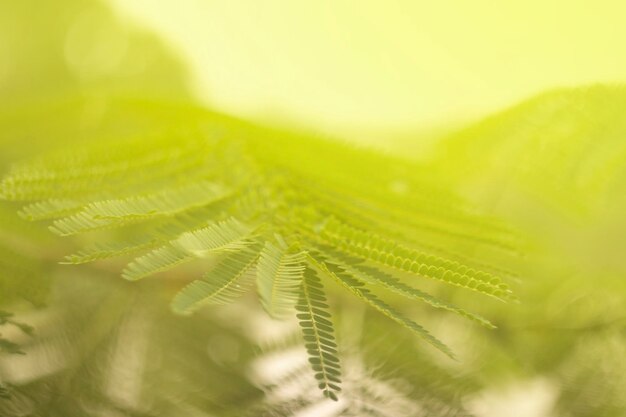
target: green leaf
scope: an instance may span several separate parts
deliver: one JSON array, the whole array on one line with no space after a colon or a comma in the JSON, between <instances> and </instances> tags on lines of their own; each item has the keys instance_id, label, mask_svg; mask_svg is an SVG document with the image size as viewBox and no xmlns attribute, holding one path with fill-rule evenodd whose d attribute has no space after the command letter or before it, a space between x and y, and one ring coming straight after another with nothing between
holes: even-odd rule
<instances>
[{"instance_id":1,"label":"green leaf","mask_svg":"<svg viewBox=\"0 0 626 417\"><path fill-rule=\"evenodd\" d=\"M249 282L254 275L250 273L259 256L261 244L256 244L239 252L229 254L223 259L211 270L205 274L203 278L192 282L178 292L171 304L173 311L179 314L188 314L206 305L228 304L249 289Z\"/></svg>"},{"instance_id":2,"label":"green leaf","mask_svg":"<svg viewBox=\"0 0 626 417\"><path fill-rule=\"evenodd\" d=\"M33 203L23 207L19 212L19 215L26 220L35 221L52 219L67 216L82 208L83 203L74 200L62 199L51 199Z\"/></svg>"},{"instance_id":3,"label":"green leaf","mask_svg":"<svg viewBox=\"0 0 626 417\"><path fill-rule=\"evenodd\" d=\"M74 254L69 255L65 257L65 263L70 264L81 264L121 256L127 255L157 246L162 240L150 237L143 237L125 241L97 242L90 246L86 247Z\"/></svg>"},{"instance_id":4,"label":"green leaf","mask_svg":"<svg viewBox=\"0 0 626 417\"><path fill-rule=\"evenodd\" d=\"M215 253L238 251L250 245L252 229L232 217L223 221L214 223L209 226L190 232L183 233L181 236L165 245L153 250L146 254L137 258L128 265L121 275L126 279L135 281L157 273L169 270L179 265L198 258L203 258Z\"/></svg>"},{"instance_id":5,"label":"green leaf","mask_svg":"<svg viewBox=\"0 0 626 417\"><path fill-rule=\"evenodd\" d=\"M299 291L305 267L305 256L304 252L288 247L280 238L277 246L267 240L257 267L257 287L264 310L274 318L280 318L291 312L299 297Z\"/></svg>"},{"instance_id":6,"label":"green leaf","mask_svg":"<svg viewBox=\"0 0 626 417\"><path fill-rule=\"evenodd\" d=\"M177 239L172 244L177 247L196 257L204 257L211 253L226 251L238 251L251 244L249 239L253 229L232 217L223 221L215 223L201 229L184 233Z\"/></svg>"},{"instance_id":7,"label":"green leaf","mask_svg":"<svg viewBox=\"0 0 626 417\"><path fill-rule=\"evenodd\" d=\"M319 385L325 396L335 401L339 400L337 395L341 390L341 370L333 328L322 283L314 270L307 267L304 272L301 289L301 295L296 306L300 326L302 331L306 349L309 356L309 361Z\"/></svg>"},{"instance_id":8,"label":"green leaf","mask_svg":"<svg viewBox=\"0 0 626 417\"><path fill-rule=\"evenodd\" d=\"M128 280L134 281L142 279L157 273L169 270L179 265L190 261L194 259L193 255L185 250L168 244L168 245L155 249L129 263L122 273L122 277Z\"/></svg>"},{"instance_id":9,"label":"green leaf","mask_svg":"<svg viewBox=\"0 0 626 417\"><path fill-rule=\"evenodd\" d=\"M133 197L122 199L99 201L87 204L76 214L54 221L51 230L62 236L67 236L94 230L123 226L129 222L134 222L161 216L171 216L195 208L204 206L226 197L228 193L225 188L212 182L201 181L184 186L166 189L158 193L144 196ZM41 217L47 214L42 208L32 208L26 212Z\"/></svg>"},{"instance_id":10,"label":"green leaf","mask_svg":"<svg viewBox=\"0 0 626 417\"><path fill-rule=\"evenodd\" d=\"M350 262L350 260L340 256L341 264L345 271L361 281L381 285L394 292L408 298L422 301L433 307L449 311L471 320L488 328L495 329L494 325L486 319L482 317L450 304L414 287L409 286L391 275L374 267L361 263L356 263ZM336 260L332 263L339 264Z\"/></svg>"},{"instance_id":11,"label":"green leaf","mask_svg":"<svg viewBox=\"0 0 626 417\"><path fill-rule=\"evenodd\" d=\"M365 288L364 283L359 280L347 272L342 266L334 264L326 260L320 260L315 258L323 258L321 254L314 257L309 257L313 264L321 271L339 283L345 288L377 310L386 316L414 332L427 342L454 360L455 356L448 346L435 337L420 325L400 314Z\"/></svg>"},{"instance_id":12,"label":"green leaf","mask_svg":"<svg viewBox=\"0 0 626 417\"><path fill-rule=\"evenodd\" d=\"M172 215L198 207L207 205L228 195L229 191L221 185L207 181L198 182L167 189L155 194L139 197L133 197L125 199L98 201L87 205L83 212L95 219L122 220L153 217L158 216Z\"/></svg>"},{"instance_id":13,"label":"green leaf","mask_svg":"<svg viewBox=\"0 0 626 417\"><path fill-rule=\"evenodd\" d=\"M325 223L319 235L327 243L355 256L370 260L402 271L412 273L478 292L504 301L514 298L510 289L501 279L487 272L477 270L461 264L459 262L420 252L403 246L393 241L381 237L373 233L357 229L331 218Z\"/></svg>"}]
</instances>

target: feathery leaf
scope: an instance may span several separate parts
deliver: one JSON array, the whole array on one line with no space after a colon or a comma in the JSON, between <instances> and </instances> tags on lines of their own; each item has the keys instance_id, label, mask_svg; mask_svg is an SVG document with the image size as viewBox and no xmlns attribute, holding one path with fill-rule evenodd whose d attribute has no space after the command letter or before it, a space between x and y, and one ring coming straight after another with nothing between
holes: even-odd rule
<instances>
[{"instance_id":1,"label":"feathery leaf","mask_svg":"<svg viewBox=\"0 0 626 417\"><path fill-rule=\"evenodd\" d=\"M341 390L341 372L340 363L337 353L337 345L335 340L333 326L327 311L328 307L321 281L314 270L307 267L304 272L301 295L296 307L298 313L297 315L309 357L309 361L313 369L320 388L326 397L338 401L337 393Z\"/></svg>"},{"instance_id":2,"label":"feathery leaf","mask_svg":"<svg viewBox=\"0 0 626 417\"><path fill-rule=\"evenodd\" d=\"M195 231L183 233L179 238L144 255L137 258L127 266L121 275L128 280L138 280L159 272L168 270L197 258L202 258L215 253L241 250L250 244L250 236L252 229L233 218L225 220Z\"/></svg>"},{"instance_id":3,"label":"feathery leaf","mask_svg":"<svg viewBox=\"0 0 626 417\"><path fill-rule=\"evenodd\" d=\"M122 277L128 280L134 281L142 279L157 273L169 270L179 265L194 260L194 255L180 248L168 244L153 250L137 258L127 265L122 273Z\"/></svg>"},{"instance_id":4,"label":"feathery leaf","mask_svg":"<svg viewBox=\"0 0 626 417\"><path fill-rule=\"evenodd\" d=\"M205 274L203 278L192 282L178 292L171 304L173 311L179 314L189 314L205 305L228 304L248 290L249 284L253 276L250 272L259 256L261 245L257 243L241 251L229 254L223 259L211 270Z\"/></svg>"},{"instance_id":5,"label":"feathery leaf","mask_svg":"<svg viewBox=\"0 0 626 417\"><path fill-rule=\"evenodd\" d=\"M455 261L424 253L405 247L393 241L385 239L373 233L365 232L331 218L326 223L318 235L328 243L355 256L361 257L394 268L407 272L416 274L468 289L503 300L512 299L511 292L507 285L498 278L489 273L470 268Z\"/></svg>"},{"instance_id":6,"label":"feathery leaf","mask_svg":"<svg viewBox=\"0 0 626 417\"><path fill-rule=\"evenodd\" d=\"M204 257L211 253L223 251L237 251L249 245L250 241L248 239L253 231L250 227L231 217L223 221L215 223L201 229L184 233L171 244L197 257Z\"/></svg>"},{"instance_id":7,"label":"feathery leaf","mask_svg":"<svg viewBox=\"0 0 626 417\"><path fill-rule=\"evenodd\" d=\"M305 268L305 256L304 252L288 247L282 239L278 239L278 246L267 240L261 254L257 268L257 287L263 307L273 318L280 318L291 312L298 299L302 278Z\"/></svg>"},{"instance_id":8,"label":"feathery leaf","mask_svg":"<svg viewBox=\"0 0 626 417\"><path fill-rule=\"evenodd\" d=\"M311 256L309 258L318 269L338 282L344 287L361 299L365 301L371 306L386 316L419 335L423 339L449 357L455 360L455 356L448 346L435 337L420 325L403 316L377 297L366 288L362 282L347 272L342 266L334 264L326 260L321 261ZM321 259L321 254L315 256Z\"/></svg>"}]
</instances>

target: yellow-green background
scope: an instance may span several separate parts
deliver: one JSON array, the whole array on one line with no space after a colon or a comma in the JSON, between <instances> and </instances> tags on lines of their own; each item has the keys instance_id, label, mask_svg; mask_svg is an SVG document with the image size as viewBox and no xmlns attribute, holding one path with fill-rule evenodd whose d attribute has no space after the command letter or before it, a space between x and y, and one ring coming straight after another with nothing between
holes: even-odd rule
<instances>
[{"instance_id":1,"label":"yellow-green background","mask_svg":"<svg viewBox=\"0 0 626 417\"><path fill-rule=\"evenodd\" d=\"M196 85L206 101L231 113L283 123L291 122L341 136L379 142L409 131L427 132L449 122L470 120L550 88L604 82L626 82L626 23L626 3L618 0L576 1L516 0L512 1L464 0L425 1L397 0L225 0L180 0L176 1L112 0L120 14L143 25L156 29L191 66Z\"/></svg>"}]
</instances>

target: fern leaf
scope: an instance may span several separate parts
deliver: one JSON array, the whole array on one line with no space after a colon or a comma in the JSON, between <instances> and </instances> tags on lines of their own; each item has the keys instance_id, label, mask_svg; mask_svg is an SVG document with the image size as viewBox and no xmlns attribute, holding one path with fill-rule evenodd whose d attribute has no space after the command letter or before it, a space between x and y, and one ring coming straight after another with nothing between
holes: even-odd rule
<instances>
[{"instance_id":1,"label":"fern leaf","mask_svg":"<svg viewBox=\"0 0 626 417\"><path fill-rule=\"evenodd\" d=\"M137 258L129 264L122 272L122 277L128 280L134 281L142 279L157 273L169 270L179 265L194 260L194 255L185 250L168 244L153 250Z\"/></svg>"},{"instance_id":2,"label":"fern leaf","mask_svg":"<svg viewBox=\"0 0 626 417\"><path fill-rule=\"evenodd\" d=\"M55 220L49 229L54 233L60 236L68 236L84 232L111 228L122 225L111 220L103 219L95 219L82 211L69 217Z\"/></svg>"},{"instance_id":3,"label":"fern leaf","mask_svg":"<svg viewBox=\"0 0 626 417\"><path fill-rule=\"evenodd\" d=\"M365 263L361 259L345 255L329 247L320 247L319 249L326 255L331 263L341 265L345 271L359 280L369 284L380 285L398 294L408 298L422 301L435 308L441 309L452 312L475 322L493 330L495 327L491 322L477 314L472 313L448 303L423 291L406 284L388 273Z\"/></svg>"},{"instance_id":4,"label":"fern leaf","mask_svg":"<svg viewBox=\"0 0 626 417\"><path fill-rule=\"evenodd\" d=\"M297 301L305 266L305 254L300 251L296 252L288 247L283 241L279 239L279 245L277 246L268 241L262 251L257 268L257 286L263 307L273 318L280 318L290 312Z\"/></svg>"},{"instance_id":5,"label":"fern leaf","mask_svg":"<svg viewBox=\"0 0 626 417\"><path fill-rule=\"evenodd\" d=\"M455 360L455 355L450 348L417 323L403 316L373 294L366 288L362 282L350 274L342 267L326 260L320 261L313 257L309 257L313 264L321 271L332 278L358 297L383 314L393 320L417 334L423 339L449 357Z\"/></svg>"},{"instance_id":6,"label":"fern leaf","mask_svg":"<svg viewBox=\"0 0 626 417\"><path fill-rule=\"evenodd\" d=\"M216 253L223 252L238 251L250 245L251 241L249 240L252 229L232 217L231 218L191 232L184 233L176 239L137 258L126 267L122 273L123 278L134 281L168 270L197 258L203 258Z\"/></svg>"},{"instance_id":7,"label":"fern leaf","mask_svg":"<svg viewBox=\"0 0 626 417\"><path fill-rule=\"evenodd\" d=\"M490 321L480 316L450 304L414 287L409 286L387 273L371 266L362 264L352 265L344 265L346 271L357 278L364 281L382 285L386 288L408 298L415 299L422 301L433 307L449 311L471 320L488 328L494 329L495 327Z\"/></svg>"},{"instance_id":8,"label":"fern leaf","mask_svg":"<svg viewBox=\"0 0 626 417\"><path fill-rule=\"evenodd\" d=\"M166 189L159 193L145 196L95 202L88 204L79 212L71 216L57 220L53 223L52 230L62 236L67 236L94 230L122 226L132 221L144 220L152 217L163 216L169 216L195 208L207 205L226 196L227 192L222 186L209 182L201 182L197 184L193 183L181 188Z\"/></svg>"},{"instance_id":9,"label":"fern leaf","mask_svg":"<svg viewBox=\"0 0 626 417\"><path fill-rule=\"evenodd\" d=\"M314 270L310 268L306 268L303 275L301 296L296 306L298 313L297 315L309 357L309 361L313 369L320 388L326 397L338 401L337 393L341 391L341 371L333 327L328 310L326 299L321 281Z\"/></svg>"},{"instance_id":10,"label":"fern leaf","mask_svg":"<svg viewBox=\"0 0 626 417\"><path fill-rule=\"evenodd\" d=\"M308 199L312 198L325 203L324 210L342 219L349 219L349 223L371 230L381 231L387 235L391 235L414 242L416 236L422 236L424 232L442 236L457 240L492 246L511 252L517 252L517 238L513 231L500 224L489 222L485 218L461 212L455 214L443 211L439 208L428 213L420 213L424 207L428 207L430 202L425 201L419 206L412 209L408 209L397 202L393 204L382 198L376 202L371 201L350 193L345 190L322 190L312 187L305 190Z\"/></svg>"},{"instance_id":11,"label":"fern leaf","mask_svg":"<svg viewBox=\"0 0 626 417\"><path fill-rule=\"evenodd\" d=\"M137 258L126 267L122 274L124 278L132 281L147 277L156 273L168 270L197 258L202 258L215 253L242 250L252 242L249 240L252 229L232 217L224 221L215 223L207 227L195 231L183 233L179 238L148 253Z\"/></svg>"},{"instance_id":12,"label":"fern leaf","mask_svg":"<svg viewBox=\"0 0 626 417\"><path fill-rule=\"evenodd\" d=\"M120 220L135 218L147 218L155 216L170 215L206 205L226 196L228 191L222 186L213 182L203 181L198 183L194 183L181 187L168 189L153 195L116 200L109 200L91 203L85 208L84 213L95 219Z\"/></svg>"},{"instance_id":13,"label":"fern leaf","mask_svg":"<svg viewBox=\"0 0 626 417\"><path fill-rule=\"evenodd\" d=\"M243 249L250 244L249 238L253 230L248 226L231 217L223 221L215 223L199 230L184 233L172 244L175 246L191 254L196 257L204 257L211 253L223 251L235 251Z\"/></svg>"},{"instance_id":14,"label":"fern leaf","mask_svg":"<svg viewBox=\"0 0 626 417\"><path fill-rule=\"evenodd\" d=\"M108 139L97 145L90 144L81 149L44 156L32 162L15 166L0 183L0 197L11 200L41 200L55 198L63 198L75 195L98 194L101 187L117 191L111 184L119 183L127 187L131 185L160 178L166 178L176 172L189 169L201 161L206 152L206 141L193 134L174 132L169 132L165 134L151 135L122 139L117 143ZM150 146L146 147L146 140L150 141Z\"/></svg>"},{"instance_id":15,"label":"fern leaf","mask_svg":"<svg viewBox=\"0 0 626 417\"><path fill-rule=\"evenodd\" d=\"M406 272L413 273L450 284L468 289L503 300L514 299L508 286L498 278L489 273L473 269L457 262L407 248L395 242L380 237L375 234L362 231L331 218L323 227L319 235L327 243L355 256L361 257Z\"/></svg>"},{"instance_id":16,"label":"fern leaf","mask_svg":"<svg viewBox=\"0 0 626 417\"><path fill-rule=\"evenodd\" d=\"M457 314L482 325L488 328L494 329L495 327L490 321L476 314L467 311L450 304L414 287L408 285L386 272L365 263L361 259L345 255L329 247L320 247L319 249L328 256L330 261L334 264L342 265L345 270L359 280L374 285L380 285L398 294L408 298L422 301L435 308L446 310Z\"/></svg>"},{"instance_id":17,"label":"fern leaf","mask_svg":"<svg viewBox=\"0 0 626 417\"><path fill-rule=\"evenodd\" d=\"M78 210L80 210L83 204L74 200L60 199L51 199L30 204L24 207L18 212L21 217L27 220L34 221L53 219L66 216Z\"/></svg>"},{"instance_id":18,"label":"fern leaf","mask_svg":"<svg viewBox=\"0 0 626 417\"><path fill-rule=\"evenodd\" d=\"M66 256L63 263L70 264L81 264L127 255L157 246L162 240L150 237L145 238L138 238L128 241L98 242L77 252L77 253Z\"/></svg>"},{"instance_id":19,"label":"fern leaf","mask_svg":"<svg viewBox=\"0 0 626 417\"><path fill-rule=\"evenodd\" d=\"M206 305L215 305L228 304L235 298L243 294L248 288L245 282L247 277L253 277L249 273L260 255L260 244L256 244L239 252L229 254L201 279L193 281L185 287L176 295L171 304L173 311L179 314L188 314Z\"/></svg>"}]
</instances>

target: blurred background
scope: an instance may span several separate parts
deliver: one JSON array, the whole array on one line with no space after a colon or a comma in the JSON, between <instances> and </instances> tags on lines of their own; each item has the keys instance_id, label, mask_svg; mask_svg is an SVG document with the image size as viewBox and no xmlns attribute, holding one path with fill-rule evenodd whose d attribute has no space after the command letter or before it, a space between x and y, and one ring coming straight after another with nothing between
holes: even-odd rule
<instances>
[{"instance_id":1,"label":"blurred background","mask_svg":"<svg viewBox=\"0 0 626 417\"><path fill-rule=\"evenodd\" d=\"M626 217L626 90L619 84L626 81L625 25L626 5L619 1L437 1L235 1L59 0L54 2L0 0L0 170L4 174L12 164L40 152L74 144L95 132L113 135L163 122L167 115L129 111L115 97L156 99L176 103L196 103L250 120L372 147L409 160L487 213L513 224L527 242L522 255L511 259L473 249L472 255L490 256L516 272L509 279L521 300L518 305L468 302L499 326L493 331L463 325L438 313L415 309L423 322L437 329L462 357L457 365L434 360L401 331L388 328L385 319L344 298L337 328L349 349L345 352L347 386L354 385L353 396L333 406L309 397L313 381L298 377L305 358L298 348L296 323L279 324L264 318L253 301L187 318L174 317L166 308L172 291L152 283L128 284L108 269L79 269L56 264L76 244L58 240L41 227L19 219L16 204L0 204L0 311L0 377L0 416L320 416L349 415L348 403L384 416L573 417L626 417ZM464 295L451 292L447 296L465 303ZM379 342L381 337L396 341L393 347ZM359 391L365 379L370 390Z\"/></svg>"},{"instance_id":2,"label":"blurred background","mask_svg":"<svg viewBox=\"0 0 626 417\"><path fill-rule=\"evenodd\" d=\"M391 149L390 142L415 142L416 133L429 139L460 124L469 122L551 88L626 81L626 55L621 51L626 29L622 23L626 7L620 0L578 1L476 1L448 0L433 2L406 0L364 0L357 4L350 0L326 0L314 2L185 0L156 4L148 0L112 0L112 5L121 17L158 33L188 66L196 95L211 106L251 119L299 126Z\"/></svg>"}]
</instances>

